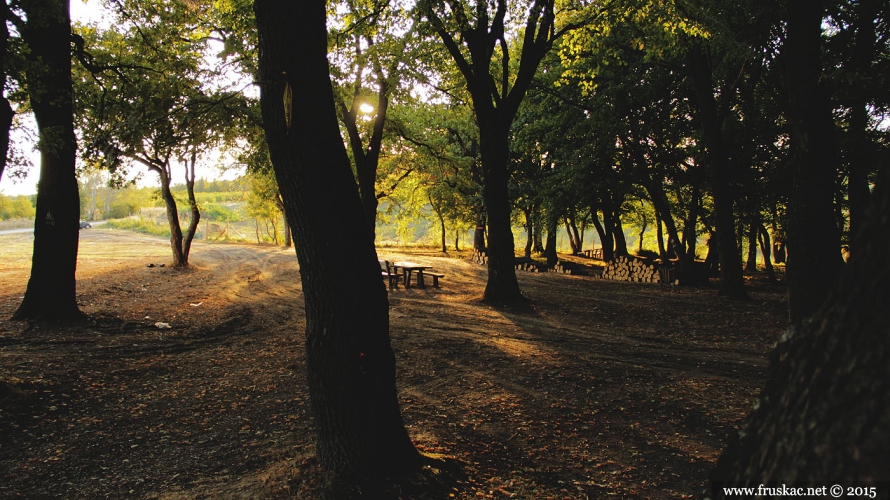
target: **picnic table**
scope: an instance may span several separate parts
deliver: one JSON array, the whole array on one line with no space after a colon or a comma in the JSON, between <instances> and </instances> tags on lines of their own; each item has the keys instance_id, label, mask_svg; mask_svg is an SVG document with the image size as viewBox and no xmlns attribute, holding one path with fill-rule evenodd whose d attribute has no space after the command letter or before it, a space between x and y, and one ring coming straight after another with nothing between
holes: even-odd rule
<instances>
[{"instance_id":1,"label":"picnic table","mask_svg":"<svg viewBox=\"0 0 890 500\"><path fill-rule=\"evenodd\" d=\"M410 288L411 274L416 271L417 273L417 284L418 288L425 288L425 285L423 277L423 272L432 266L428 266L408 261L403 261L401 262L396 262L392 265L398 269L402 270L404 277L404 283L406 288Z\"/></svg>"}]
</instances>

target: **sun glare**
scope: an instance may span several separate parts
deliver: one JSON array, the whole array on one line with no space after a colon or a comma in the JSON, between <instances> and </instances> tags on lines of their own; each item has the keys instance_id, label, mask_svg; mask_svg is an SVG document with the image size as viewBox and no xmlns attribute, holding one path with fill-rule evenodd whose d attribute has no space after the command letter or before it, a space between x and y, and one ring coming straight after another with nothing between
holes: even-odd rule
<instances>
[{"instance_id":1,"label":"sun glare","mask_svg":"<svg viewBox=\"0 0 890 500\"><path fill-rule=\"evenodd\" d=\"M360 112L364 114L369 114L373 113L375 108L370 104L366 103L362 103L359 107Z\"/></svg>"}]
</instances>

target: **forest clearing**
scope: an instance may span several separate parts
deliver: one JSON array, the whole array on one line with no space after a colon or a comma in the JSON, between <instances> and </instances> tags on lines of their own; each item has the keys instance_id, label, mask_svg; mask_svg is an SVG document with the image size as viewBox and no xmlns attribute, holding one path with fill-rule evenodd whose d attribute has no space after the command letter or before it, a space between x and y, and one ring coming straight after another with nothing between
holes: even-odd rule
<instances>
[{"instance_id":1,"label":"forest clearing","mask_svg":"<svg viewBox=\"0 0 890 500\"><path fill-rule=\"evenodd\" d=\"M396 353L399 402L408 432L420 452L449 463L444 470L429 468L417 479L422 498L698 498L729 436L741 426L765 380L768 354L788 321L784 288L748 282L749 302L719 298L713 288L680 287L671 292L660 287L551 273L518 273L530 309L495 308L480 302L487 269L470 261L470 252L441 253L427 249L377 248L380 258L426 262L445 274L439 289L398 288L389 292L392 344ZM267 246L195 242L189 269L158 266L169 261L169 240L122 231L96 229L81 231L77 277L79 307L91 318L85 325L64 327L9 321L24 292L30 266L31 234L0 235L0 450L0 497L47 498L313 498L326 477L315 461L304 352L305 322L299 271L293 250Z\"/></svg>"}]
</instances>

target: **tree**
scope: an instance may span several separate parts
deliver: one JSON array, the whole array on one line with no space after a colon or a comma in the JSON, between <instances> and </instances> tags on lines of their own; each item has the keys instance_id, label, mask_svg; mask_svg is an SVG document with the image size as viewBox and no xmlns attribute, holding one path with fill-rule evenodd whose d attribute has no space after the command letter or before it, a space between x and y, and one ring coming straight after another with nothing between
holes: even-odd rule
<instances>
[{"instance_id":1,"label":"tree","mask_svg":"<svg viewBox=\"0 0 890 500\"><path fill-rule=\"evenodd\" d=\"M477 1L474 9L467 3L457 0L447 2L426 0L420 4L421 13L426 17L460 70L471 98L480 135L480 151L484 176L483 195L488 216L489 237L488 254L488 279L484 294L484 300L502 303L518 303L523 301L514 269L515 251L511 225L511 211L508 189L509 136L510 128L539 64L559 35L555 28L554 0L534 0L529 7L523 32L513 31L506 21L508 9L507 0ZM512 62L509 35L522 36L518 65ZM495 60L496 55L501 59L498 65Z\"/></svg>"},{"instance_id":2,"label":"tree","mask_svg":"<svg viewBox=\"0 0 890 500\"><path fill-rule=\"evenodd\" d=\"M75 171L76 143L73 119L73 102L69 5L67 0L28 0L20 3L21 12L6 11L27 46L27 64L25 74L30 105L38 125L41 165L35 216L34 245L31 274L22 304L14 314L13 319L37 319L74 320L83 317L76 303L75 275L79 235L80 201Z\"/></svg>"},{"instance_id":3,"label":"tree","mask_svg":"<svg viewBox=\"0 0 890 500\"><path fill-rule=\"evenodd\" d=\"M317 455L322 466L370 483L417 468L419 456L409 438L400 415L395 386L395 358L390 342L387 293L380 277L372 230L368 227L344 145L338 127L326 53L325 2L320 0L300 3L257 0L254 5L259 36L259 76L263 122L271 158L293 232L305 298L307 365L311 406L317 427ZM293 102L281 98L292 94Z\"/></svg>"},{"instance_id":4,"label":"tree","mask_svg":"<svg viewBox=\"0 0 890 500\"><path fill-rule=\"evenodd\" d=\"M854 243L859 250L852 254L842 279L825 304L816 314L799 325L792 325L772 354L768 380L744 428L721 456L712 477L710 498L729 498L723 491L724 486L757 487L761 484L792 484L796 482L817 487L837 483L868 487L890 480L890 414L885 403L890 386L890 312L886 305L886 297L890 296L890 261L884 257L890 241L890 170L885 167L873 197L871 209Z\"/></svg>"},{"instance_id":5,"label":"tree","mask_svg":"<svg viewBox=\"0 0 890 500\"><path fill-rule=\"evenodd\" d=\"M0 17L3 21L3 25L0 28L0 179L2 179L6 165L9 152L10 140L10 132L12 127L15 114L10 102L6 95L6 85L8 78L8 74L10 70L8 62L9 56L10 34L7 22L12 16L9 5L4 0L0 6Z\"/></svg>"},{"instance_id":6,"label":"tree","mask_svg":"<svg viewBox=\"0 0 890 500\"><path fill-rule=\"evenodd\" d=\"M78 107L81 130L88 144L84 155L120 176L126 174L127 162L140 164L157 175L171 233L171 247L174 267L187 267L191 243L197 231L200 213L194 194L195 168L200 155L217 142L222 129L231 125L241 93L211 88L208 84L216 75L203 64L208 33L196 24L201 15L199 4L183 3L123 2L120 6L118 29L99 32L89 27L81 27L78 55L85 68L80 75L78 88L82 103ZM176 163L183 165L190 216L188 226L184 232L179 221L177 203L170 188Z\"/></svg>"},{"instance_id":7,"label":"tree","mask_svg":"<svg viewBox=\"0 0 890 500\"><path fill-rule=\"evenodd\" d=\"M821 39L824 4L821 0L789 0L786 5L786 34L783 47L788 95L790 102L787 118L791 128L792 160L792 190L788 236L789 257L787 267L787 277L790 317L792 324L799 324L819 308L835 285L842 267L840 252L840 232L835 217L834 197L839 163L837 158L835 128L829 91L822 78Z\"/></svg>"},{"instance_id":8,"label":"tree","mask_svg":"<svg viewBox=\"0 0 890 500\"><path fill-rule=\"evenodd\" d=\"M346 132L361 198L369 225L374 228L377 220L378 194L376 187L378 165L382 151L388 112L392 100L401 83L406 61L412 58L411 41L415 32L407 14L395 5L387 6L378 2L347 2L342 16L337 16L330 36L335 43L328 56L335 61L332 71L338 114Z\"/></svg>"}]
</instances>

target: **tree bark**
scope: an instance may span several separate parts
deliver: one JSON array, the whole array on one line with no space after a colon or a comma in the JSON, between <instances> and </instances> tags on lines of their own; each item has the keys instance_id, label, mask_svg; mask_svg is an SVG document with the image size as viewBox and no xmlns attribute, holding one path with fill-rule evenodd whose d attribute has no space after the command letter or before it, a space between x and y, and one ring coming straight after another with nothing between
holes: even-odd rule
<instances>
[{"instance_id":1,"label":"tree bark","mask_svg":"<svg viewBox=\"0 0 890 500\"><path fill-rule=\"evenodd\" d=\"M614 248L615 250L614 239L614 225L611 219L611 215L608 209L603 206L602 205L601 210L603 216L602 229L602 247L603 261L608 262L613 261L615 257Z\"/></svg>"},{"instance_id":2,"label":"tree bark","mask_svg":"<svg viewBox=\"0 0 890 500\"><path fill-rule=\"evenodd\" d=\"M853 137L850 153L848 177L848 194L850 226L850 241L852 242L865 216L870 196L869 179L870 164L876 148L868 136L868 103L860 90L860 95L855 96L851 109L850 132ZM856 20L854 21L855 41L851 64L854 72L861 76L869 74L875 54L876 42L875 21L881 4L880 0L859 0L856 7Z\"/></svg>"},{"instance_id":3,"label":"tree bark","mask_svg":"<svg viewBox=\"0 0 890 500\"><path fill-rule=\"evenodd\" d=\"M5 21L0 29L0 179L2 179L5 169L9 150L10 138L10 132L15 114L3 90L6 86L8 68L6 64L9 44L9 30ZM0 7L0 18L7 20L9 5L4 1Z\"/></svg>"},{"instance_id":4,"label":"tree bark","mask_svg":"<svg viewBox=\"0 0 890 500\"><path fill-rule=\"evenodd\" d=\"M838 167L831 101L827 90L820 83L822 73L821 60L821 34L824 9L822 0L787 0L787 33L783 47L790 107L788 121L791 128L792 163L792 190L790 198L789 216L787 276L790 318L792 324L798 325L820 307L836 283L842 267L840 251L840 232L835 222L834 205L835 180Z\"/></svg>"},{"instance_id":5,"label":"tree bark","mask_svg":"<svg viewBox=\"0 0 890 500\"><path fill-rule=\"evenodd\" d=\"M615 254L618 256L628 256L627 244L623 229L623 226L620 217L620 210L616 208L613 214L613 226L615 246ZM620 204L614 206L620 207Z\"/></svg>"},{"instance_id":6,"label":"tree bark","mask_svg":"<svg viewBox=\"0 0 890 500\"><path fill-rule=\"evenodd\" d=\"M766 271L769 282L776 285L778 282L772 262L770 237L768 232L764 226L760 224L759 233L759 239L761 251L765 264Z\"/></svg>"},{"instance_id":7,"label":"tree bark","mask_svg":"<svg viewBox=\"0 0 890 500\"><path fill-rule=\"evenodd\" d=\"M715 231L719 248L720 270L720 295L738 299L746 298L741 260L734 231L735 221L733 210L733 201L731 164L727 157L723 142L722 123L714 96L711 65L706 55L701 47L694 47L692 54L693 77L698 99L697 113L702 129L703 140L711 173L711 183L714 206Z\"/></svg>"},{"instance_id":8,"label":"tree bark","mask_svg":"<svg viewBox=\"0 0 890 500\"><path fill-rule=\"evenodd\" d=\"M558 261L557 248L557 237L558 215L548 214L547 227L547 235L543 253L546 260L547 267L550 268L554 267Z\"/></svg>"},{"instance_id":9,"label":"tree bark","mask_svg":"<svg viewBox=\"0 0 890 500\"><path fill-rule=\"evenodd\" d=\"M664 234L662 221L658 211L656 208L655 212L657 232L657 242L660 259L662 264L666 264L668 261L667 251L665 247L664 240Z\"/></svg>"},{"instance_id":10,"label":"tree bark","mask_svg":"<svg viewBox=\"0 0 890 500\"><path fill-rule=\"evenodd\" d=\"M254 5L259 35L259 74L263 122L272 161L292 230L301 273L306 313L306 340L309 393L317 431L316 451L321 465L363 482L374 482L417 469L420 460L403 424L398 404L395 381L395 356L389 341L389 319L386 289L380 278L373 233L369 227L338 128L327 60L326 2L318 0L297 3L272 0L256 0ZM301 111L287 128L281 99L287 85L293 89L294 107Z\"/></svg>"},{"instance_id":11,"label":"tree bark","mask_svg":"<svg viewBox=\"0 0 890 500\"><path fill-rule=\"evenodd\" d=\"M604 253L606 239L605 230L601 223L599 219L597 208L592 206L590 209L591 220L600 242L600 246Z\"/></svg>"},{"instance_id":12,"label":"tree bark","mask_svg":"<svg viewBox=\"0 0 890 500\"><path fill-rule=\"evenodd\" d=\"M195 169L197 157L197 152L193 150L190 158L190 162L186 165L186 174L185 178L190 212L190 219L188 227L183 237L182 247L186 265L187 265L190 252L191 244L197 232L201 217L195 194ZM277 238L277 230L276 232L276 240Z\"/></svg>"},{"instance_id":13,"label":"tree bark","mask_svg":"<svg viewBox=\"0 0 890 500\"><path fill-rule=\"evenodd\" d=\"M486 222L485 209L483 204L477 204L475 208L476 218L476 225L474 231L474 238L473 242L475 250L482 252L483 251L487 251L485 233Z\"/></svg>"},{"instance_id":14,"label":"tree bark","mask_svg":"<svg viewBox=\"0 0 890 500\"><path fill-rule=\"evenodd\" d=\"M515 272L515 247L512 230L507 167L509 156L508 132L512 116L507 121L501 116L494 116L487 118L477 110L480 132L480 148L485 181L483 187L483 193L488 223L488 278L482 300L493 303L512 304L524 302Z\"/></svg>"},{"instance_id":15,"label":"tree bark","mask_svg":"<svg viewBox=\"0 0 890 500\"><path fill-rule=\"evenodd\" d=\"M532 250L534 229L533 215L533 208L529 208L528 210L524 210L524 214L526 219L526 243L524 251L524 256L530 259Z\"/></svg>"},{"instance_id":16,"label":"tree bark","mask_svg":"<svg viewBox=\"0 0 890 500\"><path fill-rule=\"evenodd\" d=\"M347 130L350 146L353 152L357 180L363 208L369 226L376 232L376 222L378 202L376 187L376 177L379 161L380 151L389 103L389 84L382 73L378 73L377 77L379 89L377 106L372 131L367 147L364 146L357 124L359 100L355 99L350 110L346 110L343 104L344 124Z\"/></svg>"},{"instance_id":17,"label":"tree bark","mask_svg":"<svg viewBox=\"0 0 890 500\"><path fill-rule=\"evenodd\" d=\"M161 186L161 197L165 203L166 215L171 234L170 237L171 250L173 255L173 267L188 267L187 256L184 252L183 243L183 236L178 216L178 208L170 188L169 161L163 166L153 165L149 168L158 173Z\"/></svg>"},{"instance_id":18,"label":"tree bark","mask_svg":"<svg viewBox=\"0 0 890 500\"><path fill-rule=\"evenodd\" d=\"M886 249L890 247L890 185L890 170L885 169L874 194L869 214L855 240L857 252L852 254L838 286L816 314L799 325L792 325L772 354L768 380L742 432L737 435L720 458L712 475L710 499L726 498L723 488L727 486L758 488L761 484L798 484L817 487L838 484L845 486L883 488L890 477L890 412L886 403L890 380L890 314L886 299L890 294L890 259L886 259Z\"/></svg>"},{"instance_id":19,"label":"tree bark","mask_svg":"<svg viewBox=\"0 0 890 500\"><path fill-rule=\"evenodd\" d=\"M79 235L80 200L75 171L76 143L73 121L73 95L71 75L70 30L69 4L67 0L38 1L30 0L20 3L28 19L22 35L29 48L26 74L30 103L38 126L41 164L37 198L31 274L22 304L13 315L13 319L75 320L83 317L77 305L75 277Z\"/></svg>"},{"instance_id":20,"label":"tree bark","mask_svg":"<svg viewBox=\"0 0 890 500\"><path fill-rule=\"evenodd\" d=\"M748 244L748 249L745 270L747 272L757 272L756 260L758 239L758 233L760 225L759 221L754 222L753 218L749 225Z\"/></svg>"}]
</instances>

